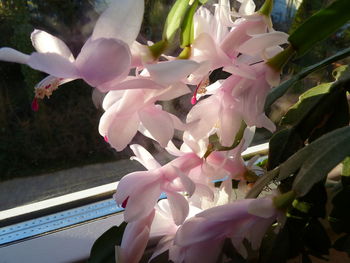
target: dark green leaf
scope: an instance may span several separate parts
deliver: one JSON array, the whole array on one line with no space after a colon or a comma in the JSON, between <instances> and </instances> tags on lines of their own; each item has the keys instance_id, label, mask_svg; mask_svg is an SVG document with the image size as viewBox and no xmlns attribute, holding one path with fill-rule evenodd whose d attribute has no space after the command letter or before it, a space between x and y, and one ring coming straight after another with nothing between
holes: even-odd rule
<instances>
[{"instance_id":1,"label":"dark green leaf","mask_svg":"<svg viewBox=\"0 0 350 263\"><path fill-rule=\"evenodd\" d=\"M300 161L297 165L300 169L294 182L293 188L299 196L305 195L311 188L314 184L322 180L327 175L329 171L342 161L346 157L350 154L350 127L345 127L336 130L325 135L304 148L295 155L301 154L304 155L305 159Z\"/></svg>"},{"instance_id":2,"label":"dark green leaf","mask_svg":"<svg viewBox=\"0 0 350 263\"><path fill-rule=\"evenodd\" d=\"M346 235L336 240L333 246L333 247L339 251L343 251L346 252L350 257L350 235Z\"/></svg>"},{"instance_id":3,"label":"dark green leaf","mask_svg":"<svg viewBox=\"0 0 350 263\"><path fill-rule=\"evenodd\" d=\"M165 40L171 43L177 31L179 30L185 15L187 11L190 6L189 4L190 0L177 0L171 9L167 17L163 33L163 40Z\"/></svg>"},{"instance_id":4,"label":"dark green leaf","mask_svg":"<svg viewBox=\"0 0 350 263\"><path fill-rule=\"evenodd\" d=\"M286 126L294 126L299 124L299 122L303 120L319 103L325 94L329 94L331 86L332 86L333 82L329 83L324 83L312 88L304 93L299 97L299 101L291 107L282 119L281 125Z\"/></svg>"},{"instance_id":5,"label":"dark green leaf","mask_svg":"<svg viewBox=\"0 0 350 263\"><path fill-rule=\"evenodd\" d=\"M336 195L332 200L333 208L329 216L330 226L331 224L332 229L337 233L341 233L343 232L350 233L350 226L349 222L350 218L350 211L348 208L348 206L350 198L350 187L348 186L343 186L343 189L339 192Z\"/></svg>"},{"instance_id":6,"label":"dark green leaf","mask_svg":"<svg viewBox=\"0 0 350 263\"><path fill-rule=\"evenodd\" d=\"M271 170L278 166L281 163L288 159L292 154L298 150L303 146L303 142L298 134L293 128L289 128L280 131L274 134L270 140L269 145L268 169Z\"/></svg>"},{"instance_id":7,"label":"dark green leaf","mask_svg":"<svg viewBox=\"0 0 350 263\"><path fill-rule=\"evenodd\" d=\"M305 229L304 241L306 246L307 246L310 251L310 255L311 254L318 257L322 257L322 255L328 255L329 253L329 248L331 247L331 243L327 233L322 224L316 219L312 219L307 225Z\"/></svg>"},{"instance_id":8,"label":"dark green leaf","mask_svg":"<svg viewBox=\"0 0 350 263\"><path fill-rule=\"evenodd\" d=\"M101 235L95 242L92 247L90 254L90 259L89 257L88 263L112 263L116 262L115 257L115 246L120 245L125 228L127 223L123 222L120 226L114 226Z\"/></svg>"},{"instance_id":9,"label":"dark green leaf","mask_svg":"<svg viewBox=\"0 0 350 263\"><path fill-rule=\"evenodd\" d=\"M268 95L265 104L265 109L267 109L290 88L299 81L301 80L311 73L328 65L336 61L344 58L349 56L350 54L350 48L347 48L326 59L321 61L318 63L309 66L295 75L294 76L277 87L271 90L271 91Z\"/></svg>"},{"instance_id":10,"label":"dark green leaf","mask_svg":"<svg viewBox=\"0 0 350 263\"><path fill-rule=\"evenodd\" d=\"M347 11L350 10L350 0L336 0L331 4L327 7L319 11L312 16L308 19L293 32L290 36L288 40L292 45L299 55L302 55L310 49L313 45L322 40L326 38L350 20L350 12Z\"/></svg>"},{"instance_id":11,"label":"dark green leaf","mask_svg":"<svg viewBox=\"0 0 350 263\"><path fill-rule=\"evenodd\" d=\"M180 44L181 48L184 48L192 44L194 37L194 27L193 18L199 3L198 0L195 0L193 4L191 6L187 11L182 23L181 28L181 37Z\"/></svg>"}]
</instances>

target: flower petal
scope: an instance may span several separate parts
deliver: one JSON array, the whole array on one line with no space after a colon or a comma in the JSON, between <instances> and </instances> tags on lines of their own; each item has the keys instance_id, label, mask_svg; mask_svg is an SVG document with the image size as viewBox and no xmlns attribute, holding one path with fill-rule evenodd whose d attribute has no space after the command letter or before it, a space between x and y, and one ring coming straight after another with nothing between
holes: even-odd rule
<instances>
[{"instance_id":1,"label":"flower petal","mask_svg":"<svg viewBox=\"0 0 350 263\"><path fill-rule=\"evenodd\" d=\"M174 83L178 82L184 79L199 67L199 64L193 61L189 60L172 60L174 61L161 62L154 64L146 65L146 68L150 74L151 77L157 82L164 85L170 85Z\"/></svg>"},{"instance_id":2,"label":"flower petal","mask_svg":"<svg viewBox=\"0 0 350 263\"><path fill-rule=\"evenodd\" d=\"M108 8L103 12L96 23L92 36L92 39L105 38L111 38L118 39L122 40L129 45L133 43L139 33L139 32L143 18L144 8L144 1L140 0L115 0L110 3Z\"/></svg>"},{"instance_id":3,"label":"flower petal","mask_svg":"<svg viewBox=\"0 0 350 263\"><path fill-rule=\"evenodd\" d=\"M129 72L129 69L131 61L131 56L129 48L125 43L119 40L111 39L97 39L99 40L89 41L86 42L76 60L75 64L79 71L82 78L92 86L98 87L100 85L116 79L122 79L126 77ZM107 90L100 90L104 92Z\"/></svg>"},{"instance_id":4,"label":"flower petal","mask_svg":"<svg viewBox=\"0 0 350 263\"><path fill-rule=\"evenodd\" d=\"M139 124L139 119L136 113L131 115L115 116L113 120L110 124L109 126L107 135L108 141L112 147L119 151L123 150L131 141L137 132L137 131Z\"/></svg>"},{"instance_id":5,"label":"flower petal","mask_svg":"<svg viewBox=\"0 0 350 263\"><path fill-rule=\"evenodd\" d=\"M164 111L158 107L152 106L148 106L150 107L146 107L139 111L139 116L143 126L147 129L155 140L159 142L162 147L165 147L172 138L174 133L174 126L171 117L169 117L168 113Z\"/></svg>"},{"instance_id":6,"label":"flower petal","mask_svg":"<svg viewBox=\"0 0 350 263\"><path fill-rule=\"evenodd\" d=\"M266 49L270 47L280 45L288 42L288 39L289 35L283 32L275 31L274 32L270 32L268 33L255 35L251 38L238 47L237 50L238 51L242 53L252 55L252 56L258 54L262 52Z\"/></svg>"},{"instance_id":7,"label":"flower petal","mask_svg":"<svg viewBox=\"0 0 350 263\"><path fill-rule=\"evenodd\" d=\"M13 62L17 63L26 64L30 56L28 55L11 48L5 47L4 48L0 48L0 61Z\"/></svg>"},{"instance_id":8,"label":"flower petal","mask_svg":"<svg viewBox=\"0 0 350 263\"><path fill-rule=\"evenodd\" d=\"M133 78L135 79L130 79L120 82L119 81L116 85L112 85L115 83L107 83L103 85L99 86L99 89L108 90L117 90L136 89L164 89L164 87L149 79L143 78Z\"/></svg>"},{"instance_id":9,"label":"flower petal","mask_svg":"<svg viewBox=\"0 0 350 263\"><path fill-rule=\"evenodd\" d=\"M27 64L34 69L42 71L47 73L56 77L65 78L78 78L80 77L76 68L74 64L66 58L59 55L55 53L41 53L33 52L30 56Z\"/></svg>"},{"instance_id":10,"label":"flower petal","mask_svg":"<svg viewBox=\"0 0 350 263\"><path fill-rule=\"evenodd\" d=\"M35 29L31 34L31 38L32 44L37 51L37 52L42 53L55 53L60 55L68 59L73 63L74 59L73 55L70 50L64 42L60 39L44 31Z\"/></svg>"},{"instance_id":11,"label":"flower petal","mask_svg":"<svg viewBox=\"0 0 350 263\"><path fill-rule=\"evenodd\" d=\"M145 148L140 145L136 144L134 144L129 146L136 156L135 157L131 157L132 160L136 160L142 164L143 166L149 170L160 168L161 166L154 158Z\"/></svg>"},{"instance_id":12,"label":"flower petal","mask_svg":"<svg viewBox=\"0 0 350 263\"><path fill-rule=\"evenodd\" d=\"M174 222L177 226L183 223L187 216L189 211L189 206L187 201L184 196L178 193L174 192L166 192L166 193L169 203L170 208Z\"/></svg>"}]
</instances>

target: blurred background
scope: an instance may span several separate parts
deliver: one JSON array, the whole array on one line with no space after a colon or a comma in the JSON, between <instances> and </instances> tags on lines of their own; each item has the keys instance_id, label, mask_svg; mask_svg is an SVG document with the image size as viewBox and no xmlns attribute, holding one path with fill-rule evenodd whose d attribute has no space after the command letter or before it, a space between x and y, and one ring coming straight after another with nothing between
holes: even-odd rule
<instances>
[{"instance_id":1,"label":"blurred background","mask_svg":"<svg viewBox=\"0 0 350 263\"><path fill-rule=\"evenodd\" d=\"M32 112L31 105L34 95L34 87L45 75L26 66L13 63L0 62L0 210L91 187L117 180L127 172L141 167L126 160L132 155L129 150L118 153L109 146L98 133L97 127L102 111L94 106L91 98L92 88L80 80L62 85L50 98L40 101L39 112ZM20 0L0 0L0 47L8 46L29 54L34 51L30 39L30 35L34 28L44 30L62 39L76 56L91 33L96 20L108 2L103 0L34 0L30 1ZM273 15L275 29L290 32L316 11L328 4L331 0L276 0ZM350 45L350 26L346 26L318 46L301 59L294 60L285 70L284 79L298 71L305 65L310 65ZM162 29L167 13L174 1L170 0L146 0L146 9L143 26L138 40L143 43L147 40L158 41L161 37ZM338 65L335 64L326 69L315 73L297 85L285 96L275 103L269 115L277 124L288 107L296 101L300 93L320 82L331 80L331 70ZM266 141L271 134L263 130L259 130L254 144ZM153 150L156 146L151 141L144 141L143 136L138 136L133 140ZM172 109L179 109L184 105L175 102ZM262 4L263 0L256 0L257 8ZM66 170L77 166L78 169Z\"/></svg>"}]
</instances>

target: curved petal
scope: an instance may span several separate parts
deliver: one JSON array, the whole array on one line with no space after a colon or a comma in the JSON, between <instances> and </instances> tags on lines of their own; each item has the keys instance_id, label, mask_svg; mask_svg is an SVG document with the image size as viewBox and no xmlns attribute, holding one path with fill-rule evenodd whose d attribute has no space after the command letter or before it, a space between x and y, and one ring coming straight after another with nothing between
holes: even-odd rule
<instances>
[{"instance_id":1,"label":"curved petal","mask_svg":"<svg viewBox=\"0 0 350 263\"><path fill-rule=\"evenodd\" d=\"M31 34L31 38L32 44L37 51L37 52L42 53L55 53L60 55L68 59L73 63L74 59L73 55L70 50L64 42L58 38L44 31L35 29Z\"/></svg>"},{"instance_id":2,"label":"curved petal","mask_svg":"<svg viewBox=\"0 0 350 263\"><path fill-rule=\"evenodd\" d=\"M169 114L158 107L153 106L149 106L139 111L139 116L143 126L147 129L155 140L159 142L162 147L165 147L172 138L174 133L174 126L172 120L168 115Z\"/></svg>"},{"instance_id":3,"label":"curved petal","mask_svg":"<svg viewBox=\"0 0 350 263\"><path fill-rule=\"evenodd\" d=\"M136 160L142 164L146 169L151 170L156 169L161 167L161 166L154 158L145 148L140 145L136 144L132 144L134 145L130 145L131 150L134 152L135 156L136 157L131 157L132 160Z\"/></svg>"},{"instance_id":4,"label":"curved petal","mask_svg":"<svg viewBox=\"0 0 350 263\"><path fill-rule=\"evenodd\" d=\"M136 38L139 32L143 18L144 8L144 1L140 0L115 0L110 3L108 8L103 12L96 23L92 36L92 39L105 38L111 38L118 39L122 40L130 46Z\"/></svg>"},{"instance_id":5,"label":"curved petal","mask_svg":"<svg viewBox=\"0 0 350 263\"><path fill-rule=\"evenodd\" d=\"M102 105L103 109L106 111L113 105L120 100L123 96L125 91L123 90L113 90L109 92L108 92L106 96L104 97ZM99 91L98 89L95 90Z\"/></svg>"},{"instance_id":6,"label":"curved petal","mask_svg":"<svg viewBox=\"0 0 350 263\"><path fill-rule=\"evenodd\" d=\"M273 32L263 34L255 35L251 38L238 47L237 50L238 51L244 54L254 55L262 52L266 49L270 47L280 45L288 42L288 39L289 35L283 32L275 31Z\"/></svg>"},{"instance_id":7,"label":"curved petal","mask_svg":"<svg viewBox=\"0 0 350 263\"><path fill-rule=\"evenodd\" d=\"M191 90L188 87L188 86L183 83L179 82L176 83L165 89L160 93L156 95L157 100L164 101L166 101L174 99L184 95L190 93Z\"/></svg>"},{"instance_id":8,"label":"curved petal","mask_svg":"<svg viewBox=\"0 0 350 263\"><path fill-rule=\"evenodd\" d=\"M148 185L136 192L128 199L128 203L124 213L124 218L126 222L131 222L138 219L143 217L149 214L156 204L159 198L161 193L159 182L155 182Z\"/></svg>"},{"instance_id":9,"label":"curved petal","mask_svg":"<svg viewBox=\"0 0 350 263\"><path fill-rule=\"evenodd\" d=\"M189 206L187 201L184 197L184 196L178 193L174 192L166 192L166 193L169 203L170 208L174 222L176 225L180 225L183 223L187 216L189 211Z\"/></svg>"},{"instance_id":10,"label":"curved petal","mask_svg":"<svg viewBox=\"0 0 350 263\"><path fill-rule=\"evenodd\" d=\"M66 58L59 55L55 53L39 53L33 52L30 56L27 64L34 69L42 71L47 73L56 77L65 78L78 78L80 77L76 68L74 64Z\"/></svg>"},{"instance_id":11,"label":"curved petal","mask_svg":"<svg viewBox=\"0 0 350 263\"><path fill-rule=\"evenodd\" d=\"M161 62L154 64L147 65L146 68L150 74L154 81L164 85L170 85L174 83L178 82L184 79L199 67L199 64L193 61L189 60L172 60L174 61Z\"/></svg>"},{"instance_id":12,"label":"curved petal","mask_svg":"<svg viewBox=\"0 0 350 263\"><path fill-rule=\"evenodd\" d=\"M92 86L99 88L99 86L110 81L117 79L121 80L126 77L129 72L129 69L131 61L131 56L129 48L125 43L119 40L111 39L99 39L92 41L87 41L83 47L75 62L75 64L82 78ZM106 90L100 90L106 93Z\"/></svg>"},{"instance_id":13,"label":"curved petal","mask_svg":"<svg viewBox=\"0 0 350 263\"><path fill-rule=\"evenodd\" d=\"M30 56L28 55L11 48L5 47L4 48L0 48L0 61L12 62L24 64L27 64L28 60Z\"/></svg>"},{"instance_id":14,"label":"curved petal","mask_svg":"<svg viewBox=\"0 0 350 263\"><path fill-rule=\"evenodd\" d=\"M122 151L130 142L137 132L137 131L139 124L139 119L136 113L131 115L117 116L116 115L110 124L109 126L107 135L108 141L112 147L116 149L118 151Z\"/></svg>"}]
</instances>

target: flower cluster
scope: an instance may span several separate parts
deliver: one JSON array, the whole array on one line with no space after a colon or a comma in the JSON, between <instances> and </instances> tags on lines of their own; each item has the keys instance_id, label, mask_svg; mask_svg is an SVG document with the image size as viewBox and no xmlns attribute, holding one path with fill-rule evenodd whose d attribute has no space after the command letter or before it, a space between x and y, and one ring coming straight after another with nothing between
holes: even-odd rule
<instances>
[{"instance_id":1,"label":"flower cluster","mask_svg":"<svg viewBox=\"0 0 350 263\"><path fill-rule=\"evenodd\" d=\"M37 52L27 55L10 48L0 48L0 60L26 64L50 75L36 86L33 107L38 108L38 100L49 96L61 84L77 79L82 79L90 85L105 94L102 105L104 111L99 124L99 132L112 147L119 151L128 146L137 131L152 139L174 156L173 160L162 166L141 145L131 145L135 158L148 170L131 173L123 177L114 196L116 203L125 208L124 219L128 223L121 246L117 253L123 262L139 262L149 238L161 237L152 258L168 250L170 259L174 262L215 262L219 257L225 240L230 239L237 250L244 256L243 238L249 240L254 248L258 247L265 231L279 216L270 196L258 199L239 199L251 185L248 176L252 169L251 164L246 166L241 155L251 142L255 127L263 127L271 131L275 131L275 125L265 114L263 109L267 92L279 83L279 70L269 65L268 60L283 50L280 45L287 43L288 34L273 30L269 14L256 12L253 0L236 0L241 3L238 11L232 9L229 0L218 0L211 10L201 5L193 15L193 41L187 48L191 51L186 59L164 55L155 56L149 47L136 41L143 17L144 0L114 0L99 18L91 35L82 48L78 56L74 58L68 47L59 39L43 31L35 30L30 37ZM191 92L191 88L194 93L191 101L193 105L184 122L174 115L164 110L160 102L173 100ZM210 83L209 77L214 70L226 72L230 77ZM179 150L172 142L175 129L183 132L183 144ZM211 136L217 136L218 142L225 150L211 149ZM163 192L168 199L157 202ZM239 133L243 123L247 127L244 132ZM217 180L221 180L220 187L214 187ZM238 188L234 189L233 180L238 182Z\"/></svg>"}]
</instances>

